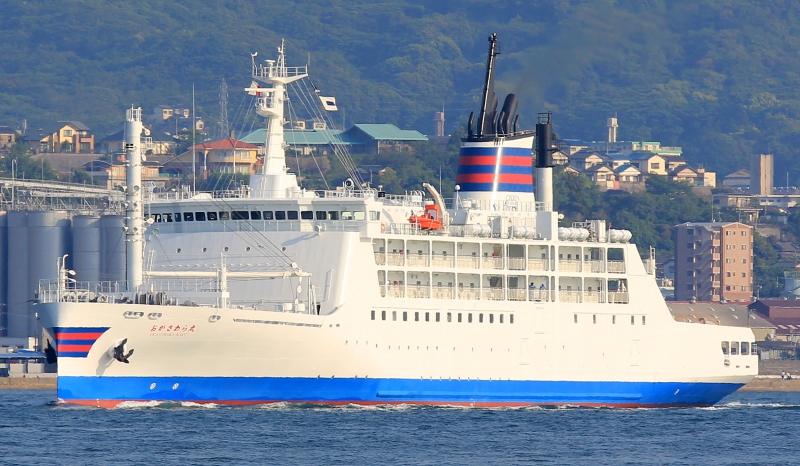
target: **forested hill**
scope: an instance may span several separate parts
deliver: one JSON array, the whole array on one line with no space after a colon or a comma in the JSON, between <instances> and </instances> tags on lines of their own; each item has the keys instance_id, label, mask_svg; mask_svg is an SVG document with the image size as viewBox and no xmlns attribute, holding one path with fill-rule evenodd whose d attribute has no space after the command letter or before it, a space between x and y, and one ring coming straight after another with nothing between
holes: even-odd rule
<instances>
[{"instance_id":1,"label":"forested hill","mask_svg":"<svg viewBox=\"0 0 800 466\"><path fill-rule=\"evenodd\" d=\"M347 122L389 122L431 133L433 112L445 108L450 131L474 108L482 78L488 34L497 31L502 41L502 53L498 66L500 94L513 90L521 97L522 126L533 126L536 111L553 111L559 137L604 139L606 117L618 115L621 140L653 140L683 146L688 160L725 174L746 166L749 153L770 151L776 155L776 179L783 180L789 168L791 184L800 185L800 98L800 2L789 0L522 0L395 0L387 1L333 0L284 1L116 0L8 0L0 2L0 125L17 125L26 117L32 129L56 119L81 119L101 135L118 130L123 109L134 102L149 111L158 104L189 105L194 83L199 114L211 121L217 116L218 88L223 77L230 84L230 115L235 116L242 101L240 90L249 83L250 51L270 59L281 38L286 38L289 64L305 63L310 53L314 84L337 98Z\"/></svg>"}]
</instances>

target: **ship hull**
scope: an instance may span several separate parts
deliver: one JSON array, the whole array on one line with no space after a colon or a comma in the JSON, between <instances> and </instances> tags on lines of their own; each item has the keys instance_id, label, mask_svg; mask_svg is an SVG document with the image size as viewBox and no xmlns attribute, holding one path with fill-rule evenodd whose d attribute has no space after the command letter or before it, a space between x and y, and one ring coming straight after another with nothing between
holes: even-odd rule
<instances>
[{"instance_id":1,"label":"ship hull","mask_svg":"<svg viewBox=\"0 0 800 466\"><path fill-rule=\"evenodd\" d=\"M228 405L263 404L281 402L337 405L346 404L366 405L385 404L451 405L485 407L555 405L634 408L643 407L711 406L743 385L733 382L703 383L590 382L582 381L462 381L454 380L285 378L263 377L79 377L61 376L58 383L59 402L102 407L114 407L123 402L137 401L189 402Z\"/></svg>"}]
</instances>

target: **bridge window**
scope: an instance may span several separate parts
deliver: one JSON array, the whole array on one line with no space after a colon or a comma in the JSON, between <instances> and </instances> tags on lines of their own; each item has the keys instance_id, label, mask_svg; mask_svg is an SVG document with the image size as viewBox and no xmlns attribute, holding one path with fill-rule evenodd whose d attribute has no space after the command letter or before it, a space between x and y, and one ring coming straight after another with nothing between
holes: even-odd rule
<instances>
[{"instance_id":1,"label":"bridge window","mask_svg":"<svg viewBox=\"0 0 800 466\"><path fill-rule=\"evenodd\" d=\"M195 220L198 221L205 221L206 219L206 213L204 212L195 212Z\"/></svg>"},{"instance_id":2,"label":"bridge window","mask_svg":"<svg viewBox=\"0 0 800 466\"><path fill-rule=\"evenodd\" d=\"M233 211L231 212L232 216L232 220L249 220L249 211Z\"/></svg>"},{"instance_id":3,"label":"bridge window","mask_svg":"<svg viewBox=\"0 0 800 466\"><path fill-rule=\"evenodd\" d=\"M354 220L361 221L365 220L366 219L365 212L363 211L355 211L354 214Z\"/></svg>"},{"instance_id":4,"label":"bridge window","mask_svg":"<svg viewBox=\"0 0 800 466\"><path fill-rule=\"evenodd\" d=\"M286 218L286 212L284 211L275 211L274 214L274 218L277 220L285 220Z\"/></svg>"},{"instance_id":5,"label":"bridge window","mask_svg":"<svg viewBox=\"0 0 800 466\"><path fill-rule=\"evenodd\" d=\"M729 353L729 342L725 341L722 341L721 344L721 348L724 355L728 355Z\"/></svg>"},{"instance_id":6,"label":"bridge window","mask_svg":"<svg viewBox=\"0 0 800 466\"><path fill-rule=\"evenodd\" d=\"M353 218L353 213L349 211L342 211L341 214L341 220L352 220Z\"/></svg>"},{"instance_id":7,"label":"bridge window","mask_svg":"<svg viewBox=\"0 0 800 466\"><path fill-rule=\"evenodd\" d=\"M329 219L332 220L339 220L339 212L337 211L329 211L328 214Z\"/></svg>"},{"instance_id":8,"label":"bridge window","mask_svg":"<svg viewBox=\"0 0 800 466\"><path fill-rule=\"evenodd\" d=\"M290 220L297 220L298 218L298 212L296 211L287 211L287 219Z\"/></svg>"},{"instance_id":9,"label":"bridge window","mask_svg":"<svg viewBox=\"0 0 800 466\"><path fill-rule=\"evenodd\" d=\"M739 342L730 342L730 354L733 355L738 355L739 351Z\"/></svg>"},{"instance_id":10,"label":"bridge window","mask_svg":"<svg viewBox=\"0 0 800 466\"><path fill-rule=\"evenodd\" d=\"M194 213L192 212L184 212L183 217L184 221L185 221L189 222L194 221Z\"/></svg>"},{"instance_id":11,"label":"bridge window","mask_svg":"<svg viewBox=\"0 0 800 466\"><path fill-rule=\"evenodd\" d=\"M175 222L181 222L182 218L181 213L175 213Z\"/></svg>"},{"instance_id":12,"label":"bridge window","mask_svg":"<svg viewBox=\"0 0 800 466\"><path fill-rule=\"evenodd\" d=\"M220 211L219 214L219 219L223 221L228 220L230 220L230 212L226 211Z\"/></svg>"},{"instance_id":13,"label":"bridge window","mask_svg":"<svg viewBox=\"0 0 800 466\"><path fill-rule=\"evenodd\" d=\"M259 211L250 211L250 218L253 220L260 220L262 219L261 212Z\"/></svg>"},{"instance_id":14,"label":"bridge window","mask_svg":"<svg viewBox=\"0 0 800 466\"><path fill-rule=\"evenodd\" d=\"M749 353L749 343L747 342L741 342L741 348L740 346L741 351L741 355L748 355Z\"/></svg>"},{"instance_id":15,"label":"bridge window","mask_svg":"<svg viewBox=\"0 0 800 466\"><path fill-rule=\"evenodd\" d=\"M301 219L306 220L313 220L314 211L301 211L300 213Z\"/></svg>"},{"instance_id":16,"label":"bridge window","mask_svg":"<svg viewBox=\"0 0 800 466\"><path fill-rule=\"evenodd\" d=\"M370 211L370 220L380 220L380 212L378 211Z\"/></svg>"},{"instance_id":17,"label":"bridge window","mask_svg":"<svg viewBox=\"0 0 800 466\"><path fill-rule=\"evenodd\" d=\"M319 220L326 220L327 218L327 212L325 211L316 211L316 219Z\"/></svg>"},{"instance_id":18,"label":"bridge window","mask_svg":"<svg viewBox=\"0 0 800 466\"><path fill-rule=\"evenodd\" d=\"M218 220L218 216L217 212L208 212L207 215L207 219L210 221L216 221Z\"/></svg>"},{"instance_id":19,"label":"bridge window","mask_svg":"<svg viewBox=\"0 0 800 466\"><path fill-rule=\"evenodd\" d=\"M263 216L263 219L266 220L273 220L274 216L272 211L264 211L262 212Z\"/></svg>"}]
</instances>

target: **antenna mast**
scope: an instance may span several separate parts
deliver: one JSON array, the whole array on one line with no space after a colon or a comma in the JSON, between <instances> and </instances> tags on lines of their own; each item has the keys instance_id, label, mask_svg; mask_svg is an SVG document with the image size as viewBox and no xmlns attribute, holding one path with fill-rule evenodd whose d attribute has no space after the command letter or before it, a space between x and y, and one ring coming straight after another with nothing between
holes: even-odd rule
<instances>
[{"instance_id":1,"label":"antenna mast","mask_svg":"<svg viewBox=\"0 0 800 466\"><path fill-rule=\"evenodd\" d=\"M219 137L224 138L231 137L228 116L228 87L225 79L223 78L220 88L219 101L220 110L219 123Z\"/></svg>"}]
</instances>

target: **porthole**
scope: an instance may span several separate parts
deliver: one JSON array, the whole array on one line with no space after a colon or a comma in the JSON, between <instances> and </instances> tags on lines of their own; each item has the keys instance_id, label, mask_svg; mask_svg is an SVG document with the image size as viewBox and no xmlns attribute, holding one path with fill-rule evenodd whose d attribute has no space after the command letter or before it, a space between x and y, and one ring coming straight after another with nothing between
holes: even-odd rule
<instances>
[{"instance_id":1,"label":"porthole","mask_svg":"<svg viewBox=\"0 0 800 466\"><path fill-rule=\"evenodd\" d=\"M203 252L207 252L207 248L203 248L202 251Z\"/></svg>"},{"instance_id":2,"label":"porthole","mask_svg":"<svg viewBox=\"0 0 800 466\"><path fill-rule=\"evenodd\" d=\"M249 247L250 246L246 247L246 251L250 251L252 249Z\"/></svg>"},{"instance_id":3,"label":"porthole","mask_svg":"<svg viewBox=\"0 0 800 466\"><path fill-rule=\"evenodd\" d=\"M224 250L226 252L230 249L227 247L225 247Z\"/></svg>"},{"instance_id":4,"label":"porthole","mask_svg":"<svg viewBox=\"0 0 800 466\"><path fill-rule=\"evenodd\" d=\"M177 253L181 253L181 248L177 248Z\"/></svg>"}]
</instances>

